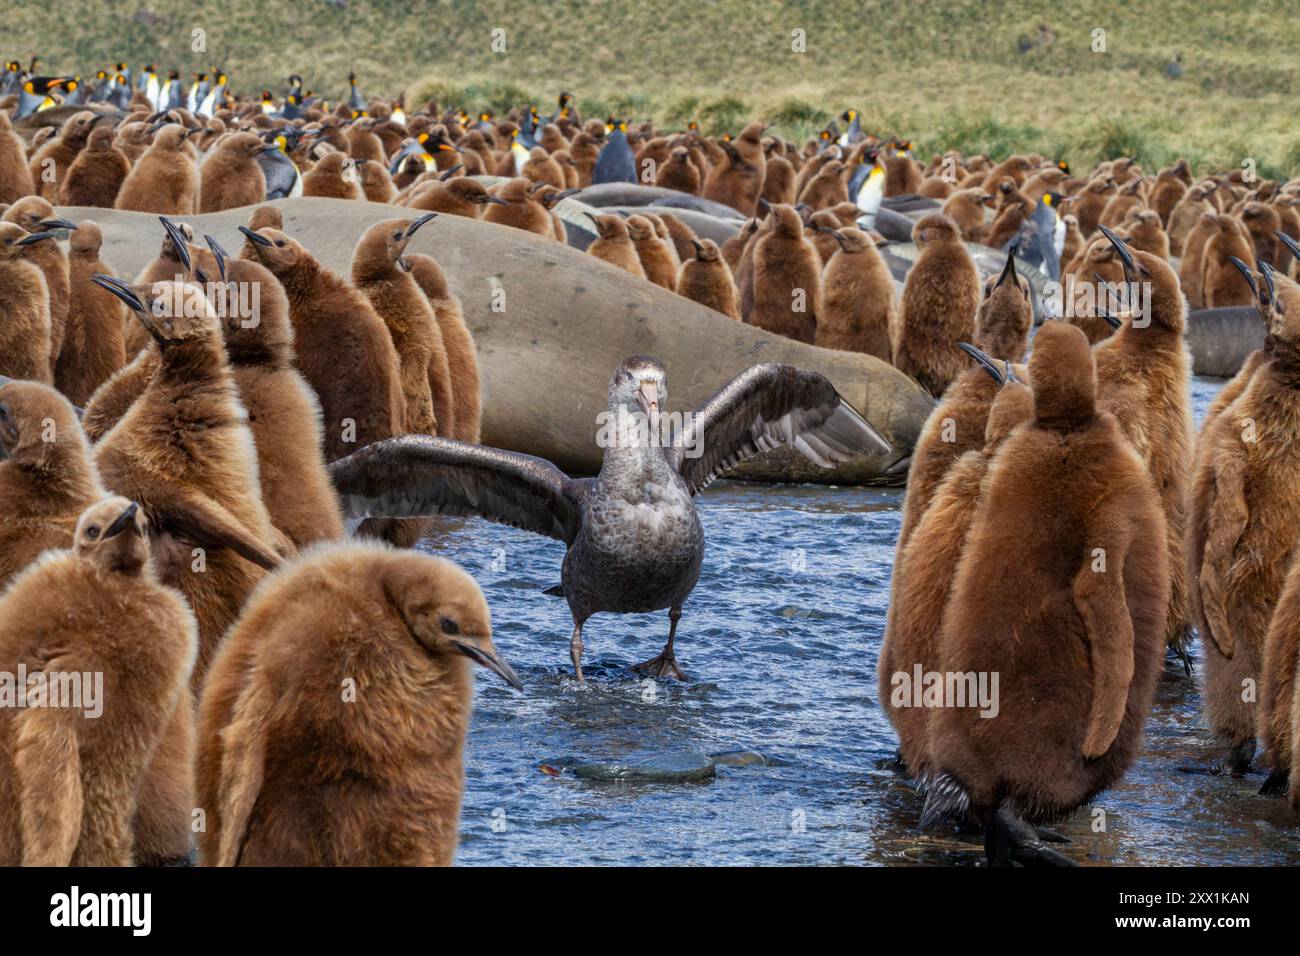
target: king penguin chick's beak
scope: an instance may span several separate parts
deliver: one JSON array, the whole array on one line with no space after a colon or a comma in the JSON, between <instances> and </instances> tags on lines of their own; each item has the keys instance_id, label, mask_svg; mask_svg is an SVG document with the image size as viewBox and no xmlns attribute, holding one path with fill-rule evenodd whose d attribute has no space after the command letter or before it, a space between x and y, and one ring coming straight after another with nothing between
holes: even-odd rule
<instances>
[{"instance_id":1,"label":"king penguin chick's beak","mask_svg":"<svg viewBox=\"0 0 1300 956\"><path fill-rule=\"evenodd\" d=\"M39 222L42 229L46 231L58 229L65 229L75 231L77 227L75 223L63 218L52 218Z\"/></svg>"},{"instance_id":2,"label":"king penguin chick's beak","mask_svg":"<svg viewBox=\"0 0 1300 956\"><path fill-rule=\"evenodd\" d=\"M636 401L642 412L650 418L657 416L659 410L658 399L658 389L657 382L650 380L643 380L640 385L635 395Z\"/></svg>"},{"instance_id":3,"label":"king penguin chick's beak","mask_svg":"<svg viewBox=\"0 0 1300 956\"><path fill-rule=\"evenodd\" d=\"M408 227L405 234L405 238L410 240L422 226L436 218L438 214L434 212L429 212L413 220Z\"/></svg>"},{"instance_id":4,"label":"king penguin chick's beak","mask_svg":"<svg viewBox=\"0 0 1300 956\"><path fill-rule=\"evenodd\" d=\"M1003 270L995 284L995 288L1000 288L1009 278L1014 285L1018 285L1018 281L1015 266L1015 257L1018 250L1014 244L1008 251L1006 263Z\"/></svg>"},{"instance_id":5,"label":"king penguin chick's beak","mask_svg":"<svg viewBox=\"0 0 1300 956\"><path fill-rule=\"evenodd\" d=\"M1006 384L1007 379L1002 370L998 365L996 360L985 351L969 343L959 341L956 346L970 355L981 368L991 376L998 386Z\"/></svg>"},{"instance_id":6,"label":"king penguin chick's beak","mask_svg":"<svg viewBox=\"0 0 1300 956\"><path fill-rule=\"evenodd\" d=\"M90 278L93 283L111 293L127 304L130 309L138 314L143 314L146 310L143 303L132 289L123 281L115 277L98 273L93 273Z\"/></svg>"},{"instance_id":7,"label":"king penguin chick's beak","mask_svg":"<svg viewBox=\"0 0 1300 956\"><path fill-rule=\"evenodd\" d=\"M1241 260L1234 256L1229 256L1228 259L1232 264L1243 276L1250 287L1253 295L1258 301L1259 297L1259 289L1252 270Z\"/></svg>"},{"instance_id":8,"label":"king penguin chick's beak","mask_svg":"<svg viewBox=\"0 0 1300 956\"><path fill-rule=\"evenodd\" d=\"M704 247L700 241L696 238L692 237L691 241L695 250L697 258L701 258L704 253Z\"/></svg>"},{"instance_id":9,"label":"king penguin chick's beak","mask_svg":"<svg viewBox=\"0 0 1300 956\"><path fill-rule=\"evenodd\" d=\"M57 233L50 231L44 231L30 234L21 239L16 241L14 244L21 247L29 246L44 241L58 238Z\"/></svg>"},{"instance_id":10,"label":"king penguin chick's beak","mask_svg":"<svg viewBox=\"0 0 1300 956\"><path fill-rule=\"evenodd\" d=\"M1094 307L1097 316L1105 320L1112 330L1117 330L1121 328L1123 324L1122 320L1104 307L1099 304Z\"/></svg>"},{"instance_id":11,"label":"king penguin chick's beak","mask_svg":"<svg viewBox=\"0 0 1300 956\"><path fill-rule=\"evenodd\" d=\"M139 508L139 504L133 501L128 506L108 527L103 534L101 540L106 540L116 537L129 527L138 537L139 531L134 522L134 518Z\"/></svg>"},{"instance_id":12,"label":"king penguin chick's beak","mask_svg":"<svg viewBox=\"0 0 1300 956\"><path fill-rule=\"evenodd\" d=\"M188 242L177 226L171 220L164 216L159 216L160 221L164 227L180 260L188 272L192 267L192 263L188 249Z\"/></svg>"},{"instance_id":13,"label":"king penguin chick's beak","mask_svg":"<svg viewBox=\"0 0 1300 956\"><path fill-rule=\"evenodd\" d=\"M517 690L523 690L523 683L511 666L499 657L467 641L452 641L453 645L464 655L476 663L487 668L499 676L509 685Z\"/></svg>"},{"instance_id":14,"label":"king penguin chick's beak","mask_svg":"<svg viewBox=\"0 0 1300 956\"><path fill-rule=\"evenodd\" d=\"M1140 263L1136 262L1126 244L1107 227L1099 224L1098 228L1108 240L1115 249L1122 261L1126 277L1131 284L1136 276L1145 276L1149 274L1147 270Z\"/></svg>"},{"instance_id":15,"label":"king penguin chick's beak","mask_svg":"<svg viewBox=\"0 0 1300 956\"><path fill-rule=\"evenodd\" d=\"M230 257L228 253L212 235L205 234L203 238L216 259L221 280L226 282L226 262Z\"/></svg>"},{"instance_id":16,"label":"king penguin chick's beak","mask_svg":"<svg viewBox=\"0 0 1300 956\"><path fill-rule=\"evenodd\" d=\"M273 244L271 240L262 236L246 226L239 226L237 230L248 239L257 245L270 247Z\"/></svg>"}]
</instances>

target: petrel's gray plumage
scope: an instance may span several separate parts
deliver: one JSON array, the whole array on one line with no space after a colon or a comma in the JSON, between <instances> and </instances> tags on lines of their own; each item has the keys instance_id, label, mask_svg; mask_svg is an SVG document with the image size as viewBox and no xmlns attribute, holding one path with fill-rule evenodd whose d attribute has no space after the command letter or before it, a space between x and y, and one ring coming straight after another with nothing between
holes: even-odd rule
<instances>
[{"instance_id":1,"label":"petrel's gray plumage","mask_svg":"<svg viewBox=\"0 0 1300 956\"><path fill-rule=\"evenodd\" d=\"M592 479L572 479L548 461L527 455L435 437L410 435L377 442L329 466L348 522L354 528L367 518L436 515L474 515L562 540L568 546L561 581L575 624L570 647L576 674L581 681L582 624L599 611L628 613L670 609L669 641L661 654L635 668L659 676L682 676L672 649L682 605L698 581L705 545L693 496L730 468L768 449L790 444L823 468L859 455L888 453L890 444L818 373L778 364L758 365L742 373L713 395L667 442L658 441L655 427L666 395L665 373L657 359L638 356L625 360L615 372L609 390L610 422L600 474Z\"/></svg>"}]
</instances>

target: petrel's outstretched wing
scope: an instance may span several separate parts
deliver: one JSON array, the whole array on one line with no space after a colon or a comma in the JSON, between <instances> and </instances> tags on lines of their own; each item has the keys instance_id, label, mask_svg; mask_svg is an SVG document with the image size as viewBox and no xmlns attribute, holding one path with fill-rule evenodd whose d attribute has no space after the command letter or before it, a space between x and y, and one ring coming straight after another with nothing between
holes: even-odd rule
<instances>
[{"instance_id":1,"label":"petrel's outstretched wing","mask_svg":"<svg viewBox=\"0 0 1300 956\"><path fill-rule=\"evenodd\" d=\"M768 449L792 443L803 455L824 468L858 455L885 454L891 450L888 441L839 395L831 382L819 373L781 364L761 364L744 371L712 396L696 414L690 418L665 454L695 495L729 468Z\"/></svg>"},{"instance_id":2,"label":"petrel's outstretched wing","mask_svg":"<svg viewBox=\"0 0 1300 956\"><path fill-rule=\"evenodd\" d=\"M484 446L422 435L408 435L373 443L328 466L351 530L367 517L390 518L441 515L471 515L546 535L570 544L579 530L580 516L574 500L566 495L566 486L574 484L562 471L544 459Z\"/></svg>"}]
</instances>

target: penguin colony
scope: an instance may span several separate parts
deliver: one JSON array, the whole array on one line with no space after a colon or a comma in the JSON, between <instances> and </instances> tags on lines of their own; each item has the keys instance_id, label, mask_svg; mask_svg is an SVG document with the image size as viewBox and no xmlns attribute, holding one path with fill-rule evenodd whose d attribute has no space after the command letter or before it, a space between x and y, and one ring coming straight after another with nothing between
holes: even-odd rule
<instances>
[{"instance_id":1,"label":"penguin colony","mask_svg":"<svg viewBox=\"0 0 1300 956\"><path fill-rule=\"evenodd\" d=\"M0 669L103 674L109 691L103 722L66 709L0 709L0 861L125 866L197 857L208 865L450 864L454 858L474 663L519 683L492 643L489 611L479 588L459 567L409 550L428 522L369 520L349 543L326 465L365 445L413 432L477 443L481 410L474 342L438 261L405 248L438 215L464 216L566 242L560 202L597 182L641 182L732 208L745 222L725 243L697 235L667 205L591 216L591 256L737 320L822 347L868 353L913 377L939 400L914 450L879 669L881 703L900 735L900 763L925 796L923 827L945 820L982 826L989 863L1069 863L1047 827L1117 782L1136 755L1166 651L1184 656L1195 626L1206 666L1206 716L1225 741L1224 772L1266 771L1265 795L1287 794L1300 812L1300 567L1290 561L1300 517L1300 317L1300 182L1246 181L1240 171L1196 179L1185 160L1151 175L1129 159L1108 160L1082 176L1046 156L914 156L909 143L866 134L855 112L800 147L751 122L732 137L581 118L569 93L548 119L527 106L502 117L363 97L356 88L334 108L292 76L287 97L236 97L219 69L184 83L122 66L95 81L31 75L13 62L0 77L0 376L0 465L7 515L0 534ZM1217 398L1198 437L1191 432L1187 310L1231 306L1257 310L1267 339ZM263 201L300 194L404 205L419 217L380 221L359 238L349 276L327 271ZM130 209L167 216L158 258L137 277L115 277L93 220L64 220L54 205ZM999 674L1000 714L987 720L972 708L913 706L898 674ZM873 221L884 198L917 195L936 207L915 222L916 259L898 290ZM1034 333L1029 284L1016 271L1016 251L1062 282L1064 314ZM297 826L295 803L328 785L351 760L366 771L364 790L328 786L330 829ZM251 206L243 236L196 236L185 216ZM342 682L409 688L357 711L318 690ZM82 108L28 144L14 123L58 105ZM1005 269L982 282L966 244L1007 251ZM239 286L260 290L258 323L240 312ZM396 725L437 727L437 734L392 739Z\"/></svg>"}]
</instances>

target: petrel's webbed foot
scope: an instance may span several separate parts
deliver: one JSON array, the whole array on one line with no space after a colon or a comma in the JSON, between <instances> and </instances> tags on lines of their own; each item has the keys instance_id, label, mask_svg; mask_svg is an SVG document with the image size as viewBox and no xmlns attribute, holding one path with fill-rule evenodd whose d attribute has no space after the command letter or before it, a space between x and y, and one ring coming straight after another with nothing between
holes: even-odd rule
<instances>
[{"instance_id":1,"label":"petrel's webbed foot","mask_svg":"<svg viewBox=\"0 0 1300 956\"><path fill-rule=\"evenodd\" d=\"M670 675L679 680L687 680L686 676L680 669L670 642L659 655L632 667L633 671L652 677L660 679Z\"/></svg>"},{"instance_id":2,"label":"petrel's webbed foot","mask_svg":"<svg viewBox=\"0 0 1300 956\"><path fill-rule=\"evenodd\" d=\"M635 672L660 679L670 675L679 680L686 681L686 676L679 667L674 652L675 633L681 614L680 608L672 608L670 612L670 632L668 640L662 652L655 657L636 665L630 668Z\"/></svg>"}]
</instances>

